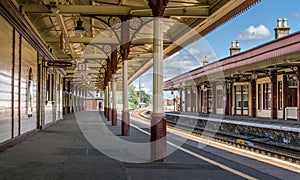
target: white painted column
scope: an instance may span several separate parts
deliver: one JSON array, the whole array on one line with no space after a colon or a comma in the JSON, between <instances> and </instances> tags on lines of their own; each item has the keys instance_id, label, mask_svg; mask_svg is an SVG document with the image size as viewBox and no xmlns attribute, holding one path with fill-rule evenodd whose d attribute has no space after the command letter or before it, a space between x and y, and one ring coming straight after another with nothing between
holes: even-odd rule
<instances>
[{"instance_id":1,"label":"white painted column","mask_svg":"<svg viewBox=\"0 0 300 180\"><path fill-rule=\"evenodd\" d=\"M163 113L164 111L164 107L163 109L164 104L163 93L163 23L162 18L155 17L154 20L154 47L153 68L153 113Z\"/></svg>"},{"instance_id":2,"label":"white painted column","mask_svg":"<svg viewBox=\"0 0 300 180\"><path fill-rule=\"evenodd\" d=\"M107 108L107 87L105 87L104 92L104 114L106 118L108 117L107 114L108 109Z\"/></svg>"},{"instance_id":3,"label":"white painted column","mask_svg":"<svg viewBox=\"0 0 300 180\"><path fill-rule=\"evenodd\" d=\"M111 95L111 91L110 93L111 89L111 82L108 82L108 120L111 121L112 119L112 106Z\"/></svg>"},{"instance_id":4,"label":"white painted column","mask_svg":"<svg viewBox=\"0 0 300 180\"><path fill-rule=\"evenodd\" d=\"M117 115L116 100L116 80L115 75L113 75L112 82L112 126L116 126L117 124Z\"/></svg>"},{"instance_id":5,"label":"white painted column","mask_svg":"<svg viewBox=\"0 0 300 180\"><path fill-rule=\"evenodd\" d=\"M127 111L128 109L128 63L127 61L123 61L123 87L122 97L123 99L122 98L123 102L123 111Z\"/></svg>"},{"instance_id":6,"label":"white painted column","mask_svg":"<svg viewBox=\"0 0 300 180\"><path fill-rule=\"evenodd\" d=\"M112 108L114 108L115 110L116 106L116 79L113 74L113 78L111 79L113 79L112 84Z\"/></svg>"},{"instance_id":7,"label":"white painted column","mask_svg":"<svg viewBox=\"0 0 300 180\"><path fill-rule=\"evenodd\" d=\"M124 136L129 136L130 134L130 117L128 107L128 62L127 60L123 60L123 70L122 68L123 74L123 86L122 99L123 103L122 120L122 125L121 129L123 137Z\"/></svg>"},{"instance_id":8,"label":"white painted column","mask_svg":"<svg viewBox=\"0 0 300 180\"><path fill-rule=\"evenodd\" d=\"M156 161L166 161L166 120L164 114L164 108L163 85L163 19L155 16L154 21L154 41L153 70L153 110L151 122L151 160Z\"/></svg>"},{"instance_id":9,"label":"white painted column","mask_svg":"<svg viewBox=\"0 0 300 180\"><path fill-rule=\"evenodd\" d=\"M112 108L111 94L111 90L112 90L111 86L111 82L109 82L108 85L108 107L111 108Z\"/></svg>"}]
</instances>

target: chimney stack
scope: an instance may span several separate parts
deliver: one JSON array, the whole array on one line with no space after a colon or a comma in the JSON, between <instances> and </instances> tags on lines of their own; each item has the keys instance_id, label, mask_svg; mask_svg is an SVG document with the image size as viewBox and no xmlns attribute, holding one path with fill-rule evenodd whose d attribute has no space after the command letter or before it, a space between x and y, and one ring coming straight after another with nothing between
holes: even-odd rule
<instances>
[{"instance_id":1,"label":"chimney stack","mask_svg":"<svg viewBox=\"0 0 300 180\"><path fill-rule=\"evenodd\" d=\"M209 64L207 56L204 56L203 66L207 66L205 65Z\"/></svg>"},{"instance_id":2,"label":"chimney stack","mask_svg":"<svg viewBox=\"0 0 300 180\"><path fill-rule=\"evenodd\" d=\"M239 46L239 42L237 39L236 42L232 41L231 44L230 52L230 56L240 53L241 49Z\"/></svg>"},{"instance_id":3,"label":"chimney stack","mask_svg":"<svg viewBox=\"0 0 300 180\"><path fill-rule=\"evenodd\" d=\"M276 39L289 35L290 31L290 29L287 24L287 20L286 18L280 19L282 18L278 18L277 21L277 26L278 27L274 28L275 34L275 39Z\"/></svg>"}]
</instances>

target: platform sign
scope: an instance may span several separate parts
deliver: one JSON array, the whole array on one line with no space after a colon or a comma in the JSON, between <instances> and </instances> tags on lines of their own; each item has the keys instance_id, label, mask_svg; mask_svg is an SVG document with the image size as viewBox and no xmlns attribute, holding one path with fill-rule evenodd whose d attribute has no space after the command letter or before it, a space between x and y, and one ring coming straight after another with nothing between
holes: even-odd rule
<instances>
[{"instance_id":1,"label":"platform sign","mask_svg":"<svg viewBox=\"0 0 300 180\"><path fill-rule=\"evenodd\" d=\"M65 61L51 61L47 63L48 66L52 66L64 68L65 67L71 67L73 64L71 62Z\"/></svg>"},{"instance_id":2,"label":"platform sign","mask_svg":"<svg viewBox=\"0 0 300 180\"><path fill-rule=\"evenodd\" d=\"M86 71L86 63L78 63L78 70L81 71Z\"/></svg>"}]
</instances>

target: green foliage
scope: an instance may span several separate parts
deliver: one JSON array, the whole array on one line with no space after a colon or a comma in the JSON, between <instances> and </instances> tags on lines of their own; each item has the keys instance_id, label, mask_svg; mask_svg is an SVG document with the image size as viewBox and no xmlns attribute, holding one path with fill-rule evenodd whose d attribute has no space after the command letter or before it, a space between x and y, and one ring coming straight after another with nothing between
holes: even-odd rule
<instances>
[{"instance_id":1,"label":"green foliage","mask_svg":"<svg viewBox=\"0 0 300 180\"><path fill-rule=\"evenodd\" d=\"M136 108L139 102L139 100L137 92L135 90L133 85L130 85L129 88L129 95L128 93L129 97L129 104L132 108Z\"/></svg>"},{"instance_id":2,"label":"green foliage","mask_svg":"<svg viewBox=\"0 0 300 180\"><path fill-rule=\"evenodd\" d=\"M149 106L151 97L149 96L151 95L146 94L145 91L142 90L138 92L138 96L141 97L141 102L146 104L146 106Z\"/></svg>"},{"instance_id":3,"label":"green foliage","mask_svg":"<svg viewBox=\"0 0 300 180\"><path fill-rule=\"evenodd\" d=\"M130 85L129 88L129 103L130 107L134 108L135 109L137 108L139 103L145 103L146 107L150 105L151 100L151 96L145 93L146 92L142 90L138 92L139 91L135 91L135 87L132 85Z\"/></svg>"}]
</instances>

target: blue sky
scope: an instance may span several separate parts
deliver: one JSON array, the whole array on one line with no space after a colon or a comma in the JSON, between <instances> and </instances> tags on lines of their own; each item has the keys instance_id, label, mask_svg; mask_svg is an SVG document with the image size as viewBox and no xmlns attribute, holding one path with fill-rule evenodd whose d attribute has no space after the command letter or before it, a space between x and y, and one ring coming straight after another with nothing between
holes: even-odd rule
<instances>
[{"instance_id":1,"label":"blue sky","mask_svg":"<svg viewBox=\"0 0 300 180\"><path fill-rule=\"evenodd\" d=\"M274 40L274 28L276 27L278 18L287 18L288 22L288 25L291 29L291 33L298 31L300 31L300 0L262 0L262 1L242 14L216 29L205 37L206 41L210 44L212 49L216 52L218 59L226 57L229 55L230 42L233 40L239 40L242 51L252 48L269 41ZM247 30L250 26L254 27L258 35L260 34L267 35L254 40L249 39L241 40L240 35ZM270 35L264 34L263 28L256 28L261 25L270 31Z\"/></svg>"},{"instance_id":2,"label":"blue sky","mask_svg":"<svg viewBox=\"0 0 300 180\"><path fill-rule=\"evenodd\" d=\"M290 28L290 33L300 31L300 0L263 0L253 7L219 27L207 35L202 39L188 46L178 53L177 53L164 61L164 75L166 79L170 78L185 72L196 68L202 66L203 57L207 55L210 62L222 59L229 56L229 49L231 45L231 41L239 40L241 49L242 52L270 41L274 40L274 29L277 25L277 18L287 18L287 23ZM141 79L143 90L149 93L152 93L152 70L147 71ZM138 79L134 82L134 86L138 87ZM201 49L205 49L205 51L201 51Z\"/></svg>"}]
</instances>

